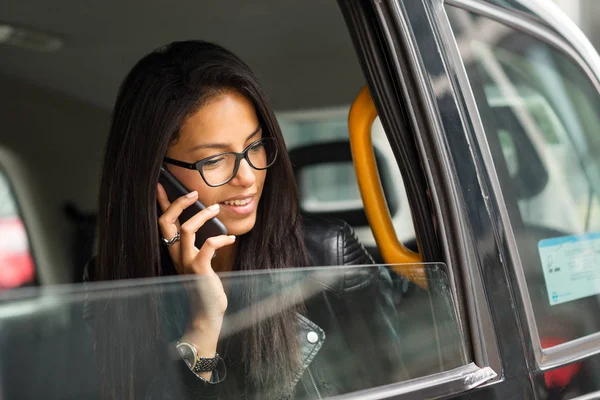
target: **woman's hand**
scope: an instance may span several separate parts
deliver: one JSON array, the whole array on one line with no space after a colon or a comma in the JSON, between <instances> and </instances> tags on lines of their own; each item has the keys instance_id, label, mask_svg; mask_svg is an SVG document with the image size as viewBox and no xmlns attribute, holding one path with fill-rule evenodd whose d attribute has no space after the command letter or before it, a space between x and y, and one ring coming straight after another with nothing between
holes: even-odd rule
<instances>
[{"instance_id":1,"label":"woman's hand","mask_svg":"<svg viewBox=\"0 0 600 400\"><path fill-rule=\"evenodd\" d=\"M220 325L227 307L227 298L220 280L212 268L211 261L216 251L224 246L231 245L235 240L234 236L222 235L208 238L200 249L195 247L195 235L205 222L217 215L220 209L218 204L213 205L199 212L181 226L178 219L183 210L193 204L197 199L199 193L195 191L181 197L170 203L163 187L159 184L157 190L157 197L162 213L158 220L161 233L164 238L170 239L180 232L180 240L169 246L168 250L176 269L179 274L192 274L201 276L193 290L188 289L190 296L193 319L192 324L205 329L214 325L220 330Z\"/></svg>"}]
</instances>

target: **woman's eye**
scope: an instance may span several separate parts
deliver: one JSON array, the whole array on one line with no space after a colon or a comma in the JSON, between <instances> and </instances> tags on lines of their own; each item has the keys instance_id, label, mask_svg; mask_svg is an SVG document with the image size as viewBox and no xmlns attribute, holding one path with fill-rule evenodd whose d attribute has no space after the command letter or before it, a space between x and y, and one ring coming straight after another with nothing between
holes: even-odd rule
<instances>
[{"instance_id":1,"label":"woman's eye","mask_svg":"<svg viewBox=\"0 0 600 400\"><path fill-rule=\"evenodd\" d=\"M264 148L264 144L261 142L256 144L251 147L251 151L255 152L262 151Z\"/></svg>"},{"instance_id":2,"label":"woman's eye","mask_svg":"<svg viewBox=\"0 0 600 400\"><path fill-rule=\"evenodd\" d=\"M207 161L203 164L203 168L217 168L222 162L224 158L223 157L219 157L219 158L212 159Z\"/></svg>"}]
</instances>

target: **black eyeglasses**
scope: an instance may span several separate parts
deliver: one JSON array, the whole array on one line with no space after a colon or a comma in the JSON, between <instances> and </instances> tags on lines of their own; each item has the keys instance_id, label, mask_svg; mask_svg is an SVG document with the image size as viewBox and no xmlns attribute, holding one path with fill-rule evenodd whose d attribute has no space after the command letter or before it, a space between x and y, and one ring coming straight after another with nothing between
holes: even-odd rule
<instances>
[{"instance_id":1,"label":"black eyeglasses","mask_svg":"<svg viewBox=\"0 0 600 400\"><path fill-rule=\"evenodd\" d=\"M251 167L257 170L263 170L268 168L275 162L277 155L277 149L275 139L268 137L264 137L252 143L241 153L231 152L220 153L203 159L194 163L187 163L166 157L162 160L167 163L188 169L197 170L200 174L208 186L217 187L228 183L235 177L238 171L241 160L245 159Z\"/></svg>"}]
</instances>

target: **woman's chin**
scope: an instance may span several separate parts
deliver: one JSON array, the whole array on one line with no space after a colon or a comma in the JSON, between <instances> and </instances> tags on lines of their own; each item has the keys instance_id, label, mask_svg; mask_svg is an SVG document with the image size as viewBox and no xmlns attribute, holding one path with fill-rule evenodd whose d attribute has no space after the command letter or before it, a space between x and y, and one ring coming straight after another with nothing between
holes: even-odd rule
<instances>
[{"instance_id":1,"label":"woman's chin","mask_svg":"<svg viewBox=\"0 0 600 400\"><path fill-rule=\"evenodd\" d=\"M255 214L242 220L232 221L223 221L227 229L227 234L229 235L240 236L245 234L249 232L254 227L256 219Z\"/></svg>"}]
</instances>

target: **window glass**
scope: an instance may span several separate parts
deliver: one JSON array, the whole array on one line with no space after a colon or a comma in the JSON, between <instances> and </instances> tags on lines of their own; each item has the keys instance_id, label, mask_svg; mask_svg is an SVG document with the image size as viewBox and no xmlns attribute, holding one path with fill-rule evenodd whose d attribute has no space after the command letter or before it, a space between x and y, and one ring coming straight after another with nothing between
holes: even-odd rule
<instances>
[{"instance_id":1,"label":"window glass","mask_svg":"<svg viewBox=\"0 0 600 400\"><path fill-rule=\"evenodd\" d=\"M28 238L25 226L20 216L16 201L7 178L1 169L0 172L0 290L18 287L35 281L35 268L29 245Z\"/></svg>"},{"instance_id":2,"label":"window glass","mask_svg":"<svg viewBox=\"0 0 600 400\"><path fill-rule=\"evenodd\" d=\"M239 398L239 384L254 398L275 398L268 388L250 388L239 379L245 373L235 368L240 356L234 350L240 333L247 336L250 329L294 307L294 335L297 341L293 347L286 347L281 343L269 342L275 351L286 351L299 362L292 363L294 399L323 398L449 370L466 364L464 339L461 334L445 268L442 264L403 266L405 272L426 268L428 291L405 282L404 290L395 290L391 282L397 278L390 267L377 266L349 267L342 266L224 274L220 276L228 297L228 306L217 349L225 362L216 371L228 373L219 390L223 399ZM147 382L157 399L168 394L178 399L196 380L174 349L184 332L189 332L189 294L202 285L202 277L187 277L67 286L49 288L42 292L18 292L0 302L0 374L4 396L8 398L98 398L98 383L107 378L93 366L106 362L106 371L114 371L134 353L138 356L133 365L138 383ZM282 377L279 364L266 362L259 367L263 376ZM370 284L350 289L352 282L364 281ZM274 385L284 385L283 378L276 378ZM111 323L114 317L120 319L118 324Z\"/></svg>"},{"instance_id":3,"label":"window glass","mask_svg":"<svg viewBox=\"0 0 600 400\"><path fill-rule=\"evenodd\" d=\"M574 61L552 46L538 39L493 21L453 7L447 7L451 23L462 28L457 40L490 146L517 240L518 251L525 273L542 345L548 347L600 331L600 215L598 210L600 193L600 99L597 90L585 73Z\"/></svg>"}]
</instances>

